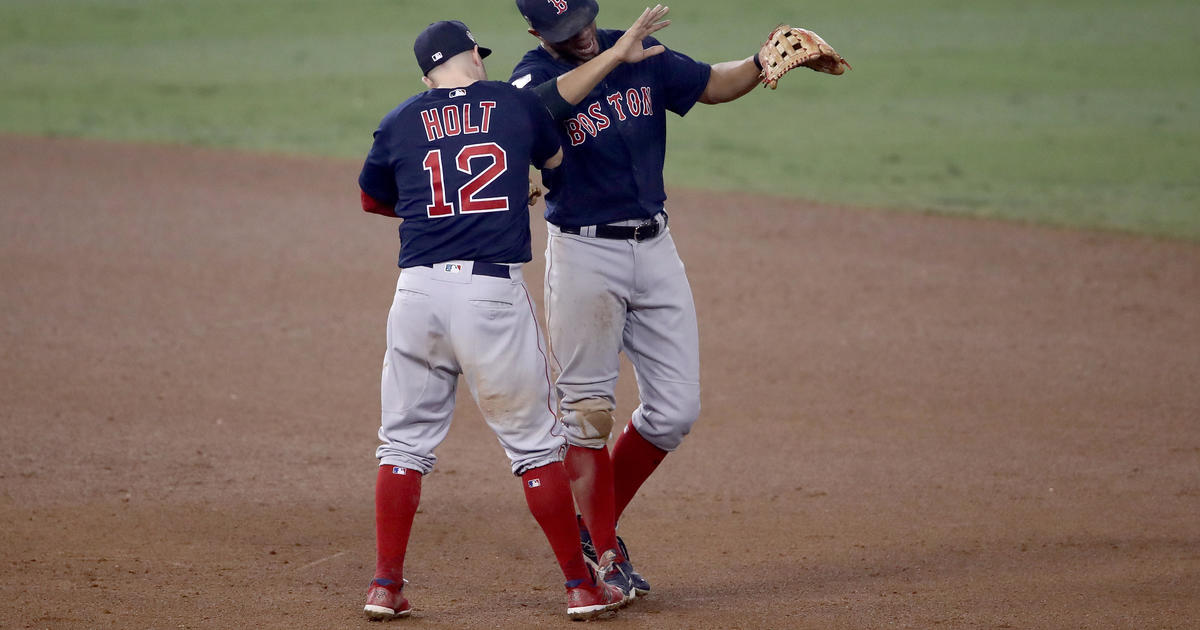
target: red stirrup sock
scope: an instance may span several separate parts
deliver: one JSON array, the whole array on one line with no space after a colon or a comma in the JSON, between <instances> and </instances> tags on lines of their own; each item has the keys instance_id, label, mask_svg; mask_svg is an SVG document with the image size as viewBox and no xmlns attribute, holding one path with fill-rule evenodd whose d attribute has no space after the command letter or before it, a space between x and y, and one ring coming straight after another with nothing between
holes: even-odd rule
<instances>
[{"instance_id":1,"label":"red stirrup sock","mask_svg":"<svg viewBox=\"0 0 1200 630\"><path fill-rule=\"evenodd\" d=\"M614 502L615 518L617 522L640 487L651 475L668 453L647 441L634 427L631 421L614 444L612 455Z\"/></svg>"},{"instance_id":2,"label":"red stirrup sock","mask_svg":"<svg viewBox=\"0 0 1200 630\"><path fill-rule=\"evenodd\" d=\"M375 498L376 509L377 561L375 578L402 583L403 564L414 518L420 499L422 474L415 470L389 465L381 465L378 470Z\"/></svg>"},{"instance_id":3,"label":"red stirrup sock","mask_svg":"<svg viewBox=\"0 0 1200 630\"><path fill-rule=\"evenodd\" d=\"M620 555L616 540L613 495L613 467L607 446L597 449L593 449L570 445L563 463L571 481L571 487L598 556L609 550L614 550Z\"/></svg>"},{"instance_id":4,"label":"red stirrup sock","mask_svg":"<svg viewBox=\"0 0 1200 630\"><path fill-rule=\"evenodd\" d=\"M525 471L521 476L525 497L531 513L544 532L567 582L588 580L589 576L581 550L574 512L570 486L565 469L560 462L550 464Z\"/></svg>"}]
</instances>

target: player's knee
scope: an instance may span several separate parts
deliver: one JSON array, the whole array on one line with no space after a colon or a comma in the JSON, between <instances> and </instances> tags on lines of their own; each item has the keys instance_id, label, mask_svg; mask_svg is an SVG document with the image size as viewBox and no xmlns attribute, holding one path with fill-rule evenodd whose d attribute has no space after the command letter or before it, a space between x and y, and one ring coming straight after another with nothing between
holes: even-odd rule
<instances>
[{"instance_id":1,"label":"player's knee","mask_svg":"<svg viewBox=\"0 0 1200 630\"><path fill-rule=\"evenodd\" d=\"M669 452L677 449L699 417L701 408L698 385L690 385L678 384L672 391L672 395L657 400L644 402L634 415L635 428L649 442L658 448Z\"/></svg>"},{"instance_id":2,"label":"player's knee","mask_svg":"<svg viewBox=\"0 0 1200 630\"><path fill-rule=\"evenodd\" d=\"M685 434L699 418L701 405L698 385L684 384L675 384L668 391L664 392L667 396L653 404L654 414L666 424L683 427Z\"/></svg>"},{"instance_id":3,"label":"player's knee","mask_svg":"<svg viewBox=\"0 0 1200 630\"><path fill-rule=\"evenodd\" d=\"M695 396L689 397L679 403L675 412L680 419L681 424L685 425L689 430L699 418L701 407L698 391Z\"/></svg>"},{"instance_id":4,"label":"player's knee","mask_svg":"<svg viewBox=\"0 0 1200 630\"><path fill-rule=\"evenodd\" d=\"M582 437L569 432L567 436L567 442L572 446L591 449L599 449L607 446L607 439L595 437Z\"/></svg>"},{"instance_id":5,"label":"player's knee","mask_svg":"<svg viewBox=\"0 0 1200 630\"><path fill-rule=\"evenodd\" d=\"M614 423L612 412L612 405L609 401L602 399L588 399L570 405L563 418L568 430L567 438L571 444L588 448L600 448L606 444Z\"/></svg>"}]
</instances>

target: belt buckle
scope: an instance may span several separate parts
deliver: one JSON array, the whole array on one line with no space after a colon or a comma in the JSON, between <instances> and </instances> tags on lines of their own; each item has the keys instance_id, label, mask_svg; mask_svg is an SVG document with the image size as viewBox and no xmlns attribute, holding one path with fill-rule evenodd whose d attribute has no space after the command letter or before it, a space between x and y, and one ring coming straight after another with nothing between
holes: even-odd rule
<instances>
[{"instance_id":1,"label":"belt buckle","mask_svg":"<svg viewBox=\"0 0 1200 630\"><path fill-rule=\"evenodd\" d=\"M639 242L646 239L653 238L657 233L658 224L654 220L649 220L634 227L634 240ZM643 233L643 228L645 228L647 232Z\"/></svg>"}]
</instances>

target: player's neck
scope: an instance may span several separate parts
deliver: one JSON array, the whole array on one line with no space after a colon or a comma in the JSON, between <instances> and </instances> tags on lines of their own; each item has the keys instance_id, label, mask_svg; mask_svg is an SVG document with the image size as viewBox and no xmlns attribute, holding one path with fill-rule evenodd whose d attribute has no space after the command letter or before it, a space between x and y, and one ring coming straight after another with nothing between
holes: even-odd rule
<instances>
[{"instance_id":1,"label":"player's neck","mask_svg":"<svg viewBox=\"0 0 1200 630\"><path fill-rule=\"evenodd\" d=\"M438 89L465 88L478 81L480 79L463 75L458 76L448 76L434 83L433 88Z\"/></svg>"}]
</instances>

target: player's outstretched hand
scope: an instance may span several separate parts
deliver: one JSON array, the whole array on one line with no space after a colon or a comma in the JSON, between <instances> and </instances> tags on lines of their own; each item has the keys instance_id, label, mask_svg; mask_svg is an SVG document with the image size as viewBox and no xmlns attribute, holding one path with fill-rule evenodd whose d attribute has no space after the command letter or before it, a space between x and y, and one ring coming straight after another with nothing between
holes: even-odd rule
<instances>
[{"instance_id":1,"label":"player's outstretched hand","mask_svg":"<svg viewBox=\"0 0 1200 630\"><path fill-rule=\"evenodd\" d=\"M644 59L660 54L666 50L662 44L649 47L643 47L643 40L648 36L668 26L671 20L662 20L669 11L669 7L657 5L652 8L647 8L613 46L621 61L627 63L636 63Z\"/></svg>"}]
</instances>

